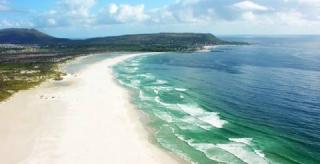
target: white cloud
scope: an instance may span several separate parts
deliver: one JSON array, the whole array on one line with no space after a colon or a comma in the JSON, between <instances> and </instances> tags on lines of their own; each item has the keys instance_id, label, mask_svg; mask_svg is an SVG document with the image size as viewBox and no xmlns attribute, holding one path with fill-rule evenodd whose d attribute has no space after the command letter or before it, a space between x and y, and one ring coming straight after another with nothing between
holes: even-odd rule
<instances>
[{"instance_id":1,"label":"white cloud","mask_svg":"<svg viewBox=\"0 0 320 164\"><path fill-rule=\"evenodd\" d=\"M84 26L93 25L95 20L95 16L91 11L91 10L96 3L96 0L60 0L55 7L50 10L46 12L41 14L40 19L38 18L35 20L40 27L44 27L49 26L47 27L64 26Z\"/></svg>"},{"instance_id":2,"label":"white cloud","mask_svg":"<svg viewBox=\"0 0 320 164\"><path fill-rule=\"evenodd\" d=\"M143 22L149 19L151 17L145 13L145 9L144 5L133 5L121 4L123 5L110 4L107 10L109 15L107 15L106 19L112 19L116 22L121 23L132 23Z\"/></svg>"},{"instance_id":3,"label":"white cloud","mask_svg":"<svg viewBox=\"0 0 320 164\"><path fill-rule=\"evenodd\" d=\"M60 2L60 3L65 6L67 10L66 11L70 16L81 17L90 17L91 14L90 13L91 8L95 5L96 1L97 0L64 0Z\"/></svg>"},{"instance_id":4,"label":"white cloud","mask_svg":"<svg viewBox=\"0 0 320 164\"><path fill-rule=\"evenodd\" d=\"M177 0L177 3L181 4L183 6L187 6L199 3L201 0Z\"/></svg>"},{"instance_id":5,"label":"white cloud","mask_svg":"<svg viewBox=\"0 0 320 164\"><path fill-rule=\"evenodd\" d=\"M293 11L282 12L278 12L273 14L275 21L279 21L277 22L284 25L297 26L302 26L312 23L304 18L303 14L297 11L291 10Z\"/></svg>"},{"instance_id":6,"label":"white cloud","mask_svg":"<svg viewBox=\"0 0 320 164\"><path fill-rule=\"evenodd\" d=\"M232 5L232 7L236 8L237 9L243 10L256 11L265 11L269 10L268 7L260 5L251 1L241 1L243 2L239 2Z\"/></svg>"},{"instance_id":7,"label":"white cloud","mask_svg":"<svg viewBox=\"0 0 320 164\"><path fill-rule=\"evenodd\" d=\"M7 20L8 19L3 19L5 20L1 20L0 23L0 27L12 27L13 25L13 23L12 22Z\"/></svg>"},{"instance_id":8,"label":"white cloud","mask_svg":"<svg viewBox=\"0 0 320 164\"><path fill-rule=\"evenodd\" d=\"M177 12L177 16L178 20L182 21L183 22L196 22L201 20L199 19L198 19L196 14L194 13L193 9L189 8L188 8L183 11L181 11Z\"/></svg>"},{"instance_id":9,"label":"white cloud","mask_svg":"<svg viewBox=\"0 0 320 164\"><path fill-rule=\"evenodd\" d=\"M172 25L191 26L195 27L199 26L216 27L222 24L232 24L235 26L227 28L243 28L243 24L248 28L258 25L264 29L273 29L278 26L289 27L293 27L298 26L302 28L308 26L320 27L320 0L239 0L177 0L172 4L155 8L146 8L144 4L135 5L129 4L121 4L113 3L109 4L97 3L97 0L59 0L58 3L49 10L39 16L35 16L34 23L39 27L91 27L89 28L114 24L127 24L152 25L155 27L166 25ZM6 20L0 24L8 26L10 25L15 26L19 24ZM0 11L4 11L5 8L1 6L9 7L3 0L0 0Z\"/></svg>"},{"instance_id":10,"label":"white cloud","mask_svg":"<svg viewBox=\"0 0 320 164\"><path fill-rule=\"evenodd\" d=\"M12 9L7 6L2 4L0 4L0 12L4 12L9 11Z\"/></svg>"},{"instance_id":11,"label":"white cloud","mask_svg":"<svg viewBox=\"0 0 320 164\"><path fill-rule=\"evenodd\" d=\"M193 23L191 24L197 23L201 23L212 22L216 19L215 10L214 6L210 4L206 4L208 0L181 0L176 3L172 5L167 6L160 8L155 9L150 12L147 13L151 15L151 23L170 23L174 24L181 23Z\"/></svg>"},{"instance_id":12,"label":"white cloud","mask_svg":"<svg viewBox=\"0 0 320 164\"><path fill-rule=\"evenodd\" d=\"M108 10L109 14L116 14L118 11L119 7L115 4L111 4L108 6Z\"/></svg>"},{"instance_id":13,"label":"white cloud","mask_svg":"<svg viewBox=\"0 0 320 164\"><path fill-rule=\"evenodd\" d=\"M33 22L32 22L28 20L15 20L3 19L1 20L0 21L0 27L3 28L21 27L32 27L34 26Z\"/></svg>"},{"instance_id":14,"label":"white cloud","mask_svg":"<svg viewBox=\"0 0 320 164\"><path fill-rule=\"evenodd\" d=\"M12 11L12 9L8 6L8 2L5 0L0 0L0 12L5 12Z\"/></svg>"},{"instance_id":15,"label":"white cloud","mask_svg":"<svg viewBox=\"0 0 320 164\"><path fill-rule=\"evenodd\" d=\"M177 21L175 15L174 17L174 13L171 10L166 7L162 7L164 8L159 8L153 9L149 11L150 18L150 22L156 23L171 22L175 22Z\"/></svg>"},{"instance_id":16,"label":"white cloud","mask_svg":"<svg viewBox=\"0 0 320 164\"><path fill-rule=\"evenodd\" d=\"M320 0L298 0L298 3L308 5L315 5L319 6L320 4Z\"/></svg>"},{"instance_id":17,"label":"white cloud","mask_svg":"<svg viewBox=\"0 0 320 164\"><path fill-rule=\"evenodd\" d=\"M250 12L246 12L242 14L242 18L245 20L251 21L255 21L256 20L256 16L253 12L249 11Z\"/></svg>"},{"instance_id":18,"label":"white cloud","mask_svg":"<svg viewBox=\"0 0 320 164\"><path fill-rule=\"evenodd\" d=\"M271 12L271 8L255 3L251 1L242 1L235 3L235 1L217 0L179 0L174 4L163 8L159 8L156 13L153 13L151 20L156 22L169 23L194 23L213 24L218 23L222 21L227 21L248 20L252 21L258 19L260 14L266 14L267 12Z\"/></svg>"},{"instance_id":19,"label":"white cloud","mask_svg":"<svg viewBox=\"0 0 320 164\"><path fill-rule=\"evenodd\" d=\"M47 21L49 26L55 26L57 23L55 19L53 18L49 18Z\"/></svg>"}]
</instances>

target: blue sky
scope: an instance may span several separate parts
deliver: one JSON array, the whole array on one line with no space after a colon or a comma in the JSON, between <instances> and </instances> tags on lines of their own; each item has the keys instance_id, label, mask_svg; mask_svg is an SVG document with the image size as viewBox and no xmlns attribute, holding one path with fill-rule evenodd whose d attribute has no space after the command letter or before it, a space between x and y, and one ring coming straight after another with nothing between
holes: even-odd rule
<instances>
[{"instance_id":1,"label":"blue sky","mask_svg":"<svg viewBox=\"0 0 320 164\"><path fill-rule=\"evenodd\" d=\"M40 30L59 37L82 38L100 36L141 33L168 32L207 32L220 35L231 34L320 34L320 0L27 0L0 0L0 28L5 28L16 27L23 28L36 28Z\"/></svg>"}]
</instances>

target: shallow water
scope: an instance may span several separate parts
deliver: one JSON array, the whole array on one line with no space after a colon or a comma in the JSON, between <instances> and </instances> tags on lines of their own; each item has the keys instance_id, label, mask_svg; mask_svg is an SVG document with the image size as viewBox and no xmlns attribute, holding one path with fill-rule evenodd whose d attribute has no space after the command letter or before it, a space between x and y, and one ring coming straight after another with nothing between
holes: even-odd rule
<instances>
[{"instance_id":1,"label":"shallow water","mask_svg":"<svg viewBox=\"0 0 320 164\"><path fill-rule=\"evenodd\" d=\"M219 46L211 52L203 53L166 53L155 55L138 57L119 64L114 68L118 81L132 91L132 97L135 104L144 112L150 116L150 124L156 131L154 135L155 139L165 148L192 162L201 163L320 163L320 43L320 37L300 36L294 36L284 37L247 37L225 38L235 40L248 41L256 44L247 46Z\"/></svg>"}]
</instances>

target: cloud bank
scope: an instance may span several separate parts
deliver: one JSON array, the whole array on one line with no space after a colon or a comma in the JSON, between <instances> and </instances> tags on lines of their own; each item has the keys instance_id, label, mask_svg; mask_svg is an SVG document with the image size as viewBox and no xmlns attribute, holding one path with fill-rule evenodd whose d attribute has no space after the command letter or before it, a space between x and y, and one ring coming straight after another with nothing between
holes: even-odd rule
<instances>
[{"instance_id":1,"label":"cloud bank","mask_svg":"<svg viewBox=\"0 0 320 164\"><path fill-rule=\"evenodd\" d=\"M222 25L230 24L240 27L248 24L253 28L259 28L263 31L266 27L283 30L285 28L289 28L293 31L300 28L315 29L320 28L320 0L228 0L177 0L176 2L155 8L148 8L143 4L124 4L120 3L102 4L95 0L59 0L50 10L35 14L34 17L29 19L29 25L42 28L69 27L88 27L109 26L123 24L134 24L156 26L161 24L174 25L178 24L185 25L210 25L214 27L218 27ZM21 24L3 18L0 22L0 27L16 26ZM12 10L7 1L0 0L0 12L6 12Z\"/></svg>"}]
</instances>

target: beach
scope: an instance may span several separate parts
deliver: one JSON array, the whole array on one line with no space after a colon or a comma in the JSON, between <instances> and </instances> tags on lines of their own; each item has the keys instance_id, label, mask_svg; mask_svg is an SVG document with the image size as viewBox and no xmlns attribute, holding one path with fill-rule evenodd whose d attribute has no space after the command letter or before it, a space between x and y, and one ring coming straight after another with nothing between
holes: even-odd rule
<instances>
[{"instance_id":1,"label":"beach","mask_svg":"<svg viewBox=\"0 0 320 164\"><path fill-rule=\"evenodd\" d=\"M144 117L130 102L129 93L117 83L113 76L112 67L113 66L127 59L137 56L142 54L130 54L108 58L90 65L75 74L66 76L62 81L57 81L49 80L36 87L29 90L19 92L6 101L0 103L0 163L11 164L72 164L105 163L179 163L179 160L153 143L146 128L143 123Z\"/></svg>"}]
</instances>

